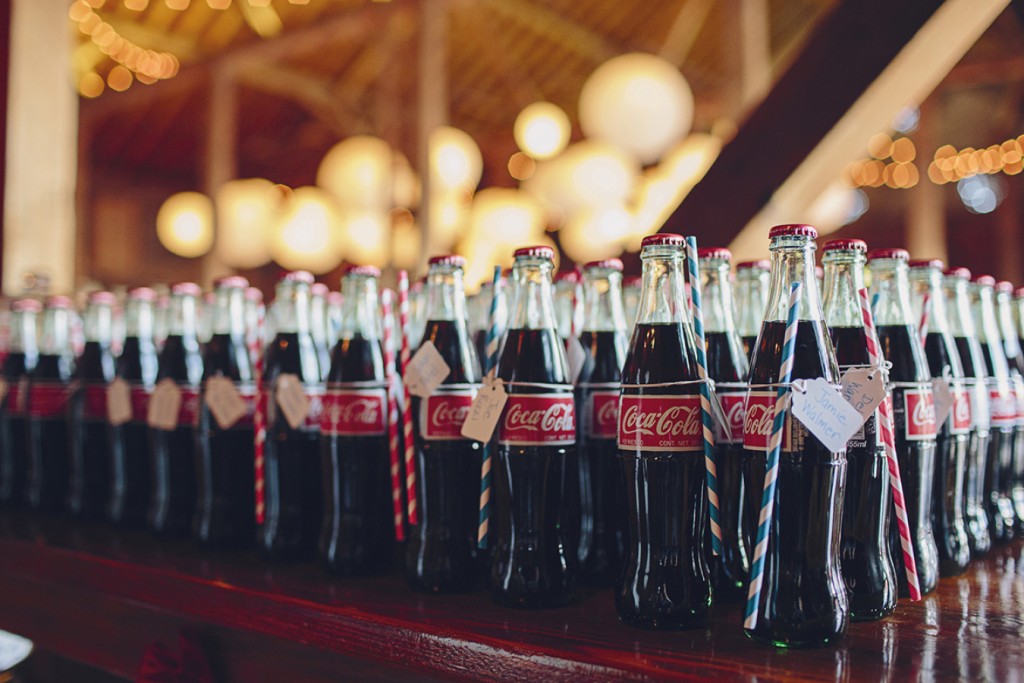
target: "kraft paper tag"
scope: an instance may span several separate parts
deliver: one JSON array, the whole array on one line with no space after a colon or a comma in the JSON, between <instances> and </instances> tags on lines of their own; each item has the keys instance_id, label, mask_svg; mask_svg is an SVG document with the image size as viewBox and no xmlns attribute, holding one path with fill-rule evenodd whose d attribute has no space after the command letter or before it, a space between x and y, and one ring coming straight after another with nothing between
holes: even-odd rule
<instances>
[{"instance_id":1,"label":"kraft paper tag","mask_svg":"<svg viewBox=\"0 0 1024 683\"><path fill-rule=\"evenodd\" d=\"M210 410L220 429L227 430L236 424L247 412L247 405L240 395L233 381L223 376L216 376L207 380L204 401L206 405Z\"/></svg>"},{"instance_id":2,"label":"kraft paper tag","mask_svg":"<svg viewBox=\"0 0 1024 683\"><path fill-rule=\"evenodd\" d=\"M571 384L575 385L586 361L587 357L587 353L579 339L570 336L566 346L567 355L568 377Z\"/></svg>"},{"instance_id":3,"label":"kraft paper tag","mask_svg":"<svg viewBox=\"0 0 1024 683\"><path fill-rule=\"evenodd\" d=\"M150 427L169 431L176 429L182 399L181 390L173 379L165 378L157 384L150 398L147 413L147 422Z\"/></svg>"},{"instance_id":4,"label":"kraft paper tag","mask_svg":"<svg viewBox=\"0 0 1024 683\"><path fill-rule=\"evenodd\" d=\"M309 401L305 394L302 384L297 375L290 374L283 374L278 377L275 395L275 402L281 409L289 426L293 429L297 429L304 423L309 411Z\"/></svg>"},{"instance_id":5,"label":"kraft paper tag","mask_svg":"<svg viewBox=\"0 0 1024 683\"><path fill-rule=\"evenodd\" d=\"M727 438L730 442L735 438L732 432L730 423L716 391L713 387L709 387L710 403L713 415L718 422ZM712 439L715 437L712 434Z\"/></svg>"},{"instance_id":6,"label":"kraft paper tag","mask_svg":"<svg viewBox=\"0 0 1024 683\"><path fill-rule=\"evenodd\" d=\"M792 393L792 414L804 424L810 432L832 452L845 451L847 442L860 428L864 421L862 415L849 403L843 397L839 390L822 377L810 380L797 380L793 382Z\"/></svg>"},{"instance_id":7,"label":"kraft paper tag","mask_svg":"<svg viewBox=\"0 0 1024 683\"><path fill-rule=\"evenodd\" d=\"M488 375L484 380L484 384L473 401L468 415L463 424L461 431L462 436L485 443L489 442L492 436L508 397L501 379Z\"/></svg>"},{"instance_id":8,"label":"kraft paper tag","mask_svg":"<svg viewBox=\"0 0 1024 683\"><path fill-rule=\"evenodd\" d=\"M2 404L8 393L9 389L8 383L6 379L0 378L0 404Z\"/></svg>"},{"instance_id":9,"label":"kraft paper tag","mask_svg":"<svg viewBox=\"0 0 1024 683\"><path fill-rule=\"evenodd\" d=\"M410 394L425 398L431 396L434 392L451 373L450 367L446 363L432 342L428 340L424 342L410 360L407 366L404 379Z\"/></svg>"},{"instance_id":10,"label":"kraft paper tag","mask_svg":"<svg viewBox=\"0 0 1024 683\"><path fill-rule=\"evenodd\" d=\"M932 387L937 429L941 429L942 425L944 425L954 404L954 398L951 391L949 381L944 378L933 378L931 382Z\"/></svg>"},{"instance_id":11,"label":"kraft paper tag","mask_svg":"<svg viewBox=\"0 0 1024 683\"><path fill-rule=\"evenodd\" d=\"M873 368L852 368L844 372L840 380L842 397L860 413L865 421L871 416L884 399L886 395L883 373L879 369Z\"/></svg>"},{"instance_id":12,"label":"kraft paper tag","mask_svg":"<svg viewBox=\"0 0 1024 683\"><path fill-rule=\"evenodd\" d=\"M123 378L115 378L107 389L107 410L109 423L115 427L129 422L133 417L133 410L131 400L131 390L129 385Z\"/></svg>"}]
</instances>

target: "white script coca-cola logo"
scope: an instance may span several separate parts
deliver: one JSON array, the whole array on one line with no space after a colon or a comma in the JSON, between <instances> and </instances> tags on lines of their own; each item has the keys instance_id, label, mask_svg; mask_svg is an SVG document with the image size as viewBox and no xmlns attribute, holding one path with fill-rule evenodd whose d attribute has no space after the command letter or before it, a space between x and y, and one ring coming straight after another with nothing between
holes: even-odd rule
<instances>
[{"instance_id":1,"label":"white script coca-cola logo","mask_svg":"<svg viewBox=\"0 0 1024 683\"><path fill-rule=\"evenodd\" d=\"M696 395L643 396L625 395L620 398L619 412L618 445L620 449L648 451L688 451L701 450L703 445L700 409L700 397Z\"/></svg>"},{"instance_id":2,"label":"white script coca-cola logo","mask_svg":"<svg viewBox=\"0 0 1024 683\"><path fill-rule=\"evenodd\" d=\"M420 419L419 424L421 437L428 440L462 440L461 429L469 413L476 391L475 387L454 392L436 393L422 401L420 409Z\"/></svg>"},{"instance_id":3,"label":"white script coca-cola logo","mask_svg":"<svg viewBox=\"0 0 1024 683\"><path fill-rule=\"evenodd\" d=\"M509 396L500 426L498 439L501 444L522 446L539 445L571 445L575 443L575 413L573 397L568 394L523 394Z\"/></svg>"},{"instance_id":4,"label":"white script coca-cola logo","mask_svg":"<svg viewBox=\"0 0 1024 683\"><path fill-rule=\"evenodd\" d=\"M745 418L743 426L743 444L745 449L766 452L770 450L770 441L775 415L775 404L777 397L777 391L750 391L747 396L745 404ZM782 434L781 450L788 452L791 448L792 426L792 418L788 413Z\"/></svg>"},{"instance_id":5,"label":"white script coca-cola logo","mask_svg":"<svg viewBox=\"0 0 1024 683\"><path fill-rule=\"evenodd\" d=\"M325 392L320 401L319 422L320 429L325 435L344 436L358 436L383 435L386 431L386 394L384 389L330 389Z\"/></svg>"},{"instance_id":6,"label":"white script coca-cola logo","mask_svg":"<svg viewBox=\"0 0 1024 683\"><path fill-rule=\"evenodd\" d=\"M905 426L906 440L923 440L935 438L937 430L936 419L936 414L933 395L931 387L923 387L914 389L904 389L905 412L904 416Z\"/></svg>"},{"instance_id":7,"label":"white script coca-cola logo","mask_svg":"<svg viewBox=\"0 0 1024 683\"><path fill-rule=\"evenodd\" d=\"M721 404L729 426L728 432L716 423L716 443L742 443L746 413L745 407L746 399L745 393L719 393L718 398Z\"/></svg>"},{"instance_id":8,"label":"white script coca-cola logo","mask_svg":"<svg viewBox=\"0 0 1024 683\"><path fill-rule=\"evenodd\" d=\"M951 413L951 431L955 434L962 434L970 431L972 424L972 414L969 394L966 388L962 386L956 386L953 391L954 404Z\"/></svg>"},{"instance_id":9,"label":"white script coca-cola logo","mask_svg":"<svg viewBox=\"0 0 1024 683\"><path fill-rule=\"evenodd\" d=\"M619 393L616 389L611 391L595 391L590 394L591 410L591 418L587 427L587 435L591 438L611 439L616 437L618 425L619 407Z\"/></svg>"}]
</instances>

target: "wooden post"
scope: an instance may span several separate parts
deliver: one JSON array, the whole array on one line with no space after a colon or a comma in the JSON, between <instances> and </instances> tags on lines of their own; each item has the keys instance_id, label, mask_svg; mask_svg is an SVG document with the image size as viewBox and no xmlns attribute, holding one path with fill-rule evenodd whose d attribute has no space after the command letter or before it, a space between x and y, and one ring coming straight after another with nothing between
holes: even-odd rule
<instances>
[{"instance_id":1,"label":"wooden post","mask_svg":"<svg viewBox=\"0 0 1024 683\"><path fill-rule=\"evenodd\" d=\"M942 187L932 182L927 176L928 158L921 155L937 148L940 108L935 100L929 99L921 106L919 127L914 136L919 157L915 160L921 178L916 186L908 190L906 246L911 253L922 258L941 258L948 261L948 255L945 194Z\"/></svg>"},{"instance_id":2,"label":"wooden post","mask_svg":"<svg viewBox=\"0 0 1024 683\"><path fill-rule=\"evenodd\" d=\"M203 179L204 191L209 197L214 197L217 189L226 182L236 178L237 173L238 121L238 86L232 69L221 66L213 71L209 87L207 133L204 157ZM223 247L215 241L214 249L203 258L202 273L203 284L208 287L214 279L232 273L233 269L225 264L218 250Z\"/></svg>"},{"instance_id":3,"label":"wooden post","mask_svg":"<svg viewBox=\"0 0 1024 683\"><path fill-rule=\"evenodd\" d=\"M420 25L418 71L418 98L417 125L418 155L417 164L422 184L422 195L418 218L420 226L422 247L420 259L420 269L424 270L429 256L430 234L431 180L429 150L429 138L433 130L446 124L448 116L447 101L448 96L446 58L448 7L447 0L420 0Z\"/></svg>"},{"instance_id":4,"label":"wooden post","mask_svg":"<svg viewBox=\"0 0 1024 683\"><path fill-rule=\"evenodd\" d=\"M1005 199L993 214L996 225L996 240L992 247L994 257L993 269L999 278L1010 280L1020 287L1024 279L1024 263L1022 263L1022 251L1024 251L1024 240L1021 233L1021 222L1024 218L1021 208L1021 193L1019 184L1011 181Z\"/></svg>"}]
</instances>

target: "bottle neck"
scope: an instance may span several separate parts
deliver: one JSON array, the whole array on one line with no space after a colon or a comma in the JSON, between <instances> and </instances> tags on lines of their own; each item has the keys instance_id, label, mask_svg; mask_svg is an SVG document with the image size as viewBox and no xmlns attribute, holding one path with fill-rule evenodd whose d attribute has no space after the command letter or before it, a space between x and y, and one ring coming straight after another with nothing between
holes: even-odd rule
<instances>
[{"instance_id":1,"label":"bottle neck","mask_svg":"<svg viewBox=\"0 0 1024 683\"><path fill-rule=\"evenodd\" d=\"M641 254L642 262L642 275L641 296L636 322L639 324L684 323L689 321L686 311L686 299L684 293L684 282L682 264L683 252L681 247L665 245L645 247Z\"/></svg>"},{"instance_id":2,"label":"bottle neck","mask_svg":"<svg viewBox=\"0 0 1024 683\"><path fill-rule=\"evenodd\" d=\"M11 313L10 322L11 329L9 345L10 352L32 354L36 354L37 318L35 312L27 311L16 311Z\"/></svg>"},{"instance_id":3,"label":"bottle neck","mask_svg":"<svg viewBox=\"0 0 1024 683\"><path fill-rule=\"evenodd\" d=\"M941 289L941 276L938 270L933 268L910 269L909 277L913 320L920 322L925 312L925 303L927 298L927 331L943 334L951 333L950 320L945 299Z\"/></svg>"},{"instance_id":4,"label":"bottle neck","mask_svg":"<svg viewBox=\"0 0 1024 683\"><path fill-rule=\"evenodd\" d=\"M438 264L430 267L427 278L425 293L425 308L424 317L426 321L466 321L466 301L462 269L455 266Z\"/></svg>"},{"instance_id":5,"label":"bottle neck","mask_svg":"<svg viewBox=\"0 0 1024 683\"><path fill-rule=\"evenodd\" d=\"M152 303L144 300L130 299L127 305L125 314L126 336L142 339L152 340L154 332L154 311Z\"/></svg>"},{"instance_id":6,"label":"bottle neck","mask_svg":"<svg viewBox=\"0 0 1024 683\"><path fill-rule=\"evenodd\" d=\"M568 338L578 334L582 326L583 318L583 309L580 283L572 279L564 279L554 283L554 303L559 336L563 338Z\"/></svg>"},{"instance_id":7,"label":"bottle neck","mask_svg":"<svg viewBox=\"0 0 1024 683\"><path fill-rule=\"evenodd\" d=\"M184 339L197 339L197 298L191 295L172 295L169 306L168 315L168 336L180 336Z\"/></svg>"},{"instance_id":8,"label":"bottle neck","mask_svg":"<svg viewBox=\"0 0 1024 683\"><path fill-rule=\"evenodd\" d=\"M863 327L859 290L864 288L863 270L865 262L864 254L856 250L828 251L823 257L824 267L824 295L823 308L825 323L829 328L842 327Z\"/></svg>"},{"instance_id":9,"label":"bottle neck","mask_svg":"<svg viewBox=\"0 0 1024 683\"><path fill-rule=\"evenodd\" d=\"M520 257L516 260L513 270L513 278L515 282L515 299L510 318L510 329L556 329L553 299L553 289L551 280L553 265L551 261L545 258L531 257Z\"/></svg>"},{"instance_id":10,"label":"bottle neck","mask_svg":"<svg viewBox=\"0 0 1024 683\"><path fill-rule=\"evenodd\" d=\"M316 343L326 345L327 341L327 301L325 296L319 295L311 295L310 308L310 315L311 335Z\"/></svg>"},{"instance_id":11,"label":"bottle neck","mask_svg":"<svg viewBox=\"0 0 1024 683\"><path fill-rule=\"evenodd\" d=\"M1016 298L1014 305L1016 309L1015 314L1015 319L1017 327L1017 335L1019 339L1024 340L1024 297Z\"/></svg>"},{"instance_id":12,"label":"bottle neck","mask_svg":"<svg viewBox=\"0 0 1024 683\"><path fill-rule=\"evenodd\" d=\"M310 334L310 293L308 284L300 282L282 281L277 286L274 305L273 320L275 333L291 333Z\"/></svg>"},{"instance_id":13,"label":"bottle neck","mask_svg":"<svg viewBox=\"0 0 1024 683\"><path fill-rule=\"evenodd\" d=\"M736 284L736 297L738 317L737 328L740 335L744 337L756 337L759 333L768 301L768 296L770 285L770 272L759 268L749 268L737 271Z\"/></svg>"},{"instance_id":14,"label":"bottle neck","mask_svg":"<svg viewBox=\"0 0 1024 683\"><path fill-rule=\"evenodd\" d=\"M942 287L947 311L950 330L954 337L973 338L976 333L966 281L959 278L943 278Z\"/></svg>"},{"instance_id":15,"label":"bottle neck","mask_svg":"<svg viewBox=\"0 0 1024 683\"><path fill-rule=\"evenodd\" d=\"M471 298L469 305L469 318L470 330L474 333L487 330L490 325L490 311L492 300L495 294L494 289L491 283L485 283L477 295ZM502 278L499 285L497 294L498 300L496 312L497 323L500 331L506 329L509 312L508 294L507 290L509 284Z\"/></svg>"},{"instance_id":16,"label":"bottle neck","mask_svg":"<svg viewBox=\"0 0 1024 683\"><path fill-rule=\"evenodd\" d=\"M42 337L40 341L40 353L53 356L67 356L71 354L71 348L69 331L70 323L70 313L67 309L59 308L46 309L43 316Z\"/></svg>"},{"instance_id":17,"label":"bottle neck","mask_svg":"<svg viewBox=\"0 0 1024 683\"><path fill-rule=\"evenodd\" d=\"M996 303L996 310L1000 333L1007 358L1017 358L1021 353L1021 346L1016 332L1016 328L1013 316L1012 301L1013 294L1007 292L998 292L995 297Z\"/></svg>"},{"instance_id":18,"label":"bottle neck","mask_svg":"<svg viewBox=\"0 0 1024 683\"><path fill-rule=\"evenodd\" d=\"M910 301L907 263L900 259L878 259L870 262L867 267L871 274L871 289L873 314L876 326L908 325L913 322ZM877 296L877 303L873 302Z\"/></svg>"},{"instance_id":19,"label":"bottle neck","mask_svg":"<svg viewBox=\"0 0 1024 683\"><path fill-rule=\"evenodd\" d=\"M221 287L215 293L215 308L212 333L222 335L229 335L235 337L245 335L246 325L246 316L244 296L244 290L238 287Z\"/></svg>"},{"instance_id":20,"label":"bottle neck","mask_svg":"<svg viewBox=\"0 0 1024 683\"><path fill-rule=\"evenodd\" d=\"M769 294L764 317L764 321L787 321L788 315L790 289L793 282L801 282L803 289L798 309L798 320L822 320L822 314L815 271L814 254L815 246L814 241L807 237L796 235L786 235L774 238L771 246L771 264Z\"/></svg>"},{"instance_id":21,"label":"bottle neck","mask_svg":"<svg viewBox=\"0 0 1024 683\"><path fill-rule=\"evenodd\" d=\"M996 318L992 287L983 287L976 285L971 285L968 290L970 295L972 312L978 339L981 343L985 344L998 342L1000 338L998 324Z\"/></svg>"},{"instance_id":22,"label":"bottle neck","mask_svg":"<svg viewBox=\"0 0 1024 683\"><path fill-rule=\"evenodd\" d=\"M734 333L736 329L734 317L734 306L731 282L729 276L729 261L724 259L711 258L700 260L701 291L704 324L706 332L725 332Z\"/></svg>"},{"instance_id":23,"label":"bottle neck","mask_svg":"<svg viewBox=\"0 0 1024 683\"><path fill-rule=\"evenodd\" d=\"M616 269L592 267L585 271L583 282L583 300L585 301L582 331L625 331L626 327L621 286L622 274Z\"/></svg>"},{"instance_id":24,"label":"bottle neck","mask_svg":"<svg viewBox=\"0 0 1024 683\"><path fill-rule=\"evenodd\" d=\"M377 280L373 277L364 275L350 274L343 279L342 288L344 299L340 336L341 340L350 340L356 336L360 336L366 339L379 339Z\"/></svg>"},{"instance_id":25,"label":"bottle neck","mask_svg":"<svg viewBox=\"0 0 1024 683\"><path fill-rule=\"evenodd\" d=\"M103 346L109 346L112 338L112 322L113 314L110 306L103 304L89 304L85 310L83 323L85 340L89 342L96 342Z\"/></svg>"}]
</instances>

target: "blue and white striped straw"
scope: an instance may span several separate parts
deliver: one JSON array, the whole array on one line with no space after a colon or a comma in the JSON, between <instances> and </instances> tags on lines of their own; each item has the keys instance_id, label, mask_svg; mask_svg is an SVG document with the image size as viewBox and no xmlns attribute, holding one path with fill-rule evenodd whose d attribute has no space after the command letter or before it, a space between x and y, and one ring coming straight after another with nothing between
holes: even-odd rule
<instances>
[{"instance_id":1,"label":"blue and white striped straw","mask_svg":"<svg viewBox=\"0 0 1024 683\"><path fill-rule=\"evenodd\" d=\"M798 319L797 313L802 294L802 284L795 281L791 287L788 315L780 367L779 383L775 405L773 426L771 436L755 547L751 567L744 626L749 631L756 627L758 615L758 605L762 586L769 530L771 525L773 513L783 429L791 399L791 384Z\"/></svg>"},{"instance_id":2,"label":"blue and white striped straw","mask_svg":"<svg viewBox=\"0 0 1024 683\"><path fill-rule=\"evenodd\" d=\"M493 276L492 297L489 314L489 324L485 340L485 356L483 360L483 371L485 376L496 369L498 359L499 337L499 326L498 317L501 275L502 271L501 266L495 266ZM478 547L486 550L489 525L491 483L491 463L492 447L490 442L483 444L480 489L478 537Z\"/></svg>"},{"instance_id":3,"label":"blue and white striped straw","mask_svg":"<svg viewBox=\"0 0 1024 683\"><path fill-rule=\"evenodd\" d=\"M722 552L722 534L720 524L717 472L714 449L714 430L708 376L698 260L696 239L692 236L686 238L686 259L689 273L690 293L693 326L696 338L696 348L701 396L701 406L706 474L706 481L709 503L709 511L713 553L719 556Z\"/></svg>"}]
</instances>

